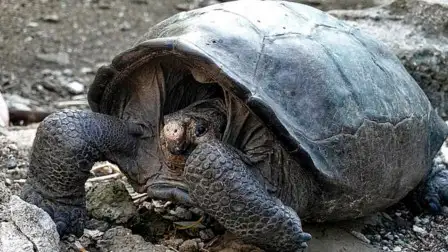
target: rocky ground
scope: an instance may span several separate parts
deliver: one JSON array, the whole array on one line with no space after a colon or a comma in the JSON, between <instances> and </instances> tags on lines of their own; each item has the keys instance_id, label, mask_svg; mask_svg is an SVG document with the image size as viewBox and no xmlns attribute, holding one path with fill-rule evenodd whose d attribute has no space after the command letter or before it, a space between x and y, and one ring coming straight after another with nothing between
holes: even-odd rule
<instances>
[{"instance_id":1,"label":"rocky ground","mask_svg":"<svg viewBox=\"0 0 448 252\"><path fill-rule=\"evenodd\" d=\"M86 92L98 66L109 63L116 54L127 48L152 25L182 9L194 8L198 3L175 0L156 1L152 0L108 1L97 0L67 1L40 0L36 1L18 0L2 0L0 4L2 11L0 18L0 88L10 108L20 110L32 110L49 112L64 108L87 109ZM89 193L88 207L90 219L82 238L64 237L59 244L61 251L261 251L255 247L243 244L198 209L189 209L172 203L152 200L141 194L134 193L116 168L107 164L97 164L86 187ZM448 111L445 100L447 83L448 35L448 7L435 0L417 1L397 0L394 4L380 9L331 11L333 14L367 30L390 45L426 92L444 117ZM311 232L314 238L307 251L448 251L448 217L427 215L413 216L401 202L390 209L365 219L343 223L320 225L305 225L305 229ZM35 131L36 125L23 126L27 121L11 119L16 126L0 131L0 210L1 231L8 227L12 233L0 233L0 251L18 251L14 243L2 244L4 238L14 234L19 229L41 230L45 223L45 217L34 226L26 227L18 221L26 209L38 216L45 216L38 210L31 208L16 198L9 196L18 194L26 176L28 157ZM364 1L307 0L306 3L325 10L336 9L358 9L382 4L389 1L368 0ZM23 251L50 251L54 243L46 243L22 236ZM395 40L390 36L384 36L390 28L403 32ZM436 160L437 165L448 164L448 157L441 153ZM435 20L423 17L431 13L437 13ZM51 226L47 231L51 234Z\"/></svg>"}]
</instances>

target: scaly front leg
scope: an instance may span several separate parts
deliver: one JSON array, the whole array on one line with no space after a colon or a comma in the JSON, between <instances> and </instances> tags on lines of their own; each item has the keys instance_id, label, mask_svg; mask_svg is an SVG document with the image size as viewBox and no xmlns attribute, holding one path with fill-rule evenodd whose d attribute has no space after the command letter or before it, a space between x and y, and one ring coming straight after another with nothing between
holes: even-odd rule
<instances>
[{"instance_id":1,"label":"scaly front leg","mask_svg":"<svg viewBox=\"0 0 448 252\"><path fill-rule=\"evenodd\" d=\"M284 205L277 199L268 194L236 152L217 140L212 140L211 142L199 144L190 155L187 160L185 170L185 179L188 185L191 198L200 208L215 218L231 232L239 236L246 242L254 244L269 251L299 251L306 247L306 241L311 240L311 235L302 231L300 218L292 209Z\"/></svg>"},{"instance_id":2,"label":"scaly front leg","mask_svg":"<svg viewBox=\"0 0 448 252\"><path fill-rule=\"evenodd\" d=\"M107 160L115 162L127 173L133 173L126 167L136 167L134 162L139 137L144 133L141 126L106 115L81 111L67 111L51 114L39 125L32 149L28 177L23 189L21 197L26 201L44 209L56 223L59 234L73 233L80 236L83 232L86 215L85 194L84 185L89 176L90 170L95 161Z\"/></svg>"}]
</instances>

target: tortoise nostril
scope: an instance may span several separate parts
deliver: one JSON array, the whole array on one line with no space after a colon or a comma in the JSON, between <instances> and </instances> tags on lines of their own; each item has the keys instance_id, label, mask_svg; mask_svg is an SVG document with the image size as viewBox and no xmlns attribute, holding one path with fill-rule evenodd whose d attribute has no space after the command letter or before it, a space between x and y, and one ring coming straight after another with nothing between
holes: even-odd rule
<instances>
[{"instance_id":1,"label":"tortoise nostril","mask_svg":"<svg viewBox=\"0 0 448 252\"><path fill-rule=\"evenodd\" d=\"M176 129L174 129L174 133L177 133L178 130Z\"/></svg>"}]
</instances>

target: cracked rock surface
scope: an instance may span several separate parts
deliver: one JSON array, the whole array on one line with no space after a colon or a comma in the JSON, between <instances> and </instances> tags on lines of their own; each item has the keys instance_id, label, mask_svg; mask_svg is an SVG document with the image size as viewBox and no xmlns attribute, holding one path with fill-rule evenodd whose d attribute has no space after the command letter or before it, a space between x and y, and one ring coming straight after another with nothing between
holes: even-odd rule
<instances>
[{"instance_id":1,"label":"cracked rock surface","mask_svg":"<svg viewBox=\"0 0 448 252\"><path fill-rule=\"evenodd\" d=\"M41 209L22 200L18 196L13 195L8 198L9 190L2 181L0 183L0 191L2 195L2 204L0 207L0 251L5 252L50 252L59 251L59 236L57 232L55 224L47 213ZM10 201L6 201L7 197Z\"/></svg>"}]
</instances>

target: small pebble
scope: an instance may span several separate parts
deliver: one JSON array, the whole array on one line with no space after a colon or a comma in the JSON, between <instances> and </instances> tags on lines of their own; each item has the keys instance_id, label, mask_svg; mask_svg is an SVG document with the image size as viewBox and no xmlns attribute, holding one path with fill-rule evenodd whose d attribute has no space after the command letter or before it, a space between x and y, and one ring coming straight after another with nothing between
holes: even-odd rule
<instances>
[{"instance_id":1,"label":"small pebble","mask_svg":"<svg viewBox=\"0 0 448 252\"><path fill-rule=\"evenodd\" d=\"M444 206L443 205L442 210L443 215L448 216L448 206Z\"/></svg>"},{"instance_id":2,"label":"small pebble","mask_svg":"<svg viewBox=\"0 0 448 252\"><path fill-rule=\"evenodd\" d=\"M8 144L8 146L7 146L9 150L13 151L17 151L18 149L17 145L15 144Z\"/></svg>"},{"instance_id":3,"label":"small pebble","mask_svg":"<svg viewBox=\"0 0 448 252\"><path fill-rule=\"evenodd\" d=\"M185 241L181 239L168 239L170 240L165 240L164 243L166 246L170 246L176 249L179 249L179 246Z\"/></svg>"},{"instance_id":4,"label":"small pebble","mask_svg":"<svg viewBox=\"0 0 448 252\"><path fill-rule=\"evenodd\" d=\"M92 68L88 67L82 67L80 70L81 73L86 74L90 74L94 73L94 70Z\"/></svg>"},{"instance_id":5,"label":"small pebble","mask_svg":"<svg viewBox=\"0 0 448 252\"><path fill-rule=\"evenodd\" d=\"M386 236L387 239L390 240L394 240L394 236L392 234L388 233Z\"/></svg>"},{"instance_id":6,"label":"small pebble","mask_svg":"<svg viewBox=\"0 0 448 252\"><path fill-rule=\"evenodd\" d=\"M402 250L403 249L399 246L397 246L393 248L393 251L396 252L401 252Z\"/></svg>"},{"instance_id":7,"label":"small pebble","mask_svg":"<svg viewBox=\"0 0 448 252\"><path fill-rule=\"evenodd\" d=\"M126 21L124 22L120 25L120 30L123 31L127 31L131 29L132 28L130 23Z\"/></svg>"},{"instance_id":8,"label":"small pebble","mask_svg":"<svg viewBox=\"0 0 448 252\"><path fill-rule=\"evenodd\" d=\"M425 229L415 225L413 225L413 231L421 235L426 235L427 233L427 231Z\"/></svg>"},{"instance_id":9,"label":"small pebble","mask_svg":"<svg viewBox=\"0 0 448 252\"><path fill-rule=\"evenodd\" d=\"M73 71L70 69L64 69L62 73L64 74L62 75L69 76L73 76Z\"/></svg>"},{"instance_id":10,"label":"small pebble","mask_svg":"<svg viewBox=\"0 0 448 252\"><path fill-rule=\"evenodd\" d=\"M76 237L74 235L70 234L67 238L68 241L73 243L74 242L76 241Z\"/></svg>"},{"instance_id":11,"label":"small pebble","mask_svg":"<svg viewBox=\"0 0 448 252\"><path fill-rule=\"evenodd\" d=\"M38 27L39 24L36 22L31 22L26 25L29 27L34 27L32 28L37 27Z\"/></svg>"},{"instance_id":12,"label":"small pebble","mask_svg":"<svg viewBox=\"0 0 448 252\"><path fill-rule=\"evenodd\" d=\"M351 234L362 241L367 243L369 244L372 242L368 239L367 239L365 235L359 232L353 230L352 232L351 230Z\"/></svg>"},{"instance_id":13,"label":"small pebble","mask_svg":"<svg viewBox=\"0 0 448 252\"><path fill-rule=\"evenodd\" d=\"M213 239L215 236L214 232L212 231L214 230L208 229L204 229L206 230L201 230L199 233L200 238L204 241L207 241Z\"/></svg>"},{"instance_id":14,"label":"small pebble","mask_svg":"<svg viewBox=\"0 0 448 252\"><path fill-rule=\"evenodd\" d=\"M95 219L91 218L93 219L89 219L86 223L86 229L95 230L99 230L97 231L105 232L108 228L109 230L110 224L105 221L103 221Z\"/></svg>"},{"instance_id":15,"label":"small pebble","mask_svg":"<svg viewBox=\"0 0 448 252\"><path fill-rule=\"evenodd\" d=\"M197 242L194 240L185 240L179 247L179 252L197 252L199 249Z\"/></svg>"},{"instance_id":16,"label":"small pebble","mask_svg":"<svg viewBox=\"0 0 448 252\"><path fill-rule=\"evenodd\" d=\"M50 14L43 17L42 20L47 22L56 23L60 21L60 19L58 15L54 13L55 14Z\"/></svg>"},{"instance_id":17,"label":"small pebble","mask_svg":"<svg viewBox=\"0 0 448 252\"><path fill-rule=\"evenodd\" d=\"M386 213L384 212L382 212L383 217L384 217L390 221L393 221L392 217Z\"/></svg>"},{"instance_id":18,"label":"small pebble","mask_svg":"<svg viewBox=\"0 0 448 252\"><path fill-rule=\"evenodd\" d=\"M6 163L7 170L8 169L15 169L17 166L17 162L15 157L11 156L12 157L9 157Z\"/></svg>"},{"instance_id":19,"label":"small pebble","mask_svg":"<svg viewBox=\"0 0 448 252\"><path fill-rule=\"evenodd\" d=\"M405 244L403 240L399 239L398 238L395 242L395 244L400 245L404 245Z\"/></svg>"},{"instance_id":20,"label":"small pebble","mask_svg":"<svg viewBox=\"0 0 448 252\"><path fill-rule=\"evenodd\" d=\"M421 219L421 223L424 224L424 225L429 223L430 221L428 217L424 217L426 218Z\"/></svg>"},{"instance_id":21,"label":"small pebble","mask_svg":"<svg viewBox=\"0 0 448 252\"><path fill-rule=\"evenodd\" d=\"M169 212L170 214L175 216L180 219L185 220L191 220L192 218L192 213L184 208L185 207L178 206L174 209L176 210L170 210Z\"/></svg>"},{"instance_id":22,"label":"small pebble","mask_svg":"<svg viewBox=\"0 0 448 252\"><path fill-rule=\"evenodd\" d=\"M84 89L84 85L76 81L69 82L71 83L66 84L66 87L71 94L79 94L83 93Z\"/></svg>"},{"instance_id":23,"label":"small pebble","mask_svg":"<svg viewBox=\"0 0 448 252\"><path fill-rule=\"evenodd\" d=\"M374 236L374 240L377 241L381 241L381 235L377 234L375 235Z\"/></svg>"},{"instance_id":24,"label":"small pebble","mask_svg":"<svg viewBox=\"0 0 448 252\"><path fill-rule=\"evenodd\" d=\"M105 232L102 232L98 230L94 230L84 229L84 233L83 235L85 236L93 239L96 240L100 239L104 233Z\"/></svg>"}]
</instances>

